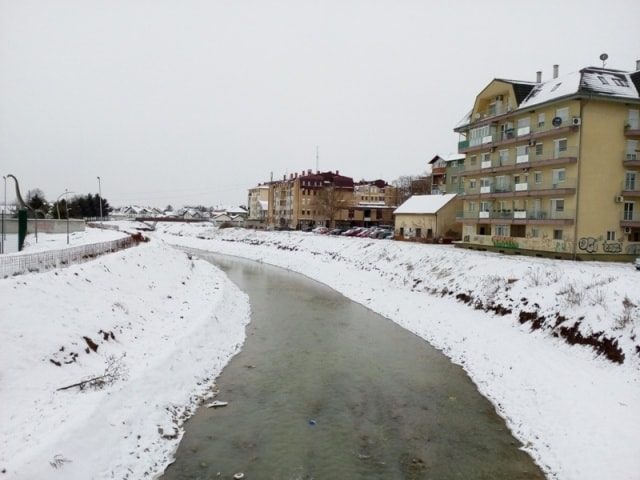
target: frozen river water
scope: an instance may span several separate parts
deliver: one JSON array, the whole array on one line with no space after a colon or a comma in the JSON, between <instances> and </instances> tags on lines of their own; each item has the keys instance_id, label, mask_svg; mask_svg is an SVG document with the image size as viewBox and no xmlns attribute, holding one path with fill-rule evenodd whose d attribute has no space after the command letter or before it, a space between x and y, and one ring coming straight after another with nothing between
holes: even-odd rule
<instances>
[{"instance_id":1,"label":"frozen river water","mask_svg":"<svg viewBox=\"0 0 640 480\"><path fill-rule=\"evenodd\" d=\"M219 267L250 297L252 316L245 345L218 377L219 400L229 402L228 406L216 409L201 408L186 425L186 433L178 449L176 462L167 469L164 479L229 479L241 471L246 479L469 479L541 479L545 476L510 434L503 421L462 370L420 338L323 285L286 270L236 258L205 254L201 255Z\"/></svg>"}]
</instances>

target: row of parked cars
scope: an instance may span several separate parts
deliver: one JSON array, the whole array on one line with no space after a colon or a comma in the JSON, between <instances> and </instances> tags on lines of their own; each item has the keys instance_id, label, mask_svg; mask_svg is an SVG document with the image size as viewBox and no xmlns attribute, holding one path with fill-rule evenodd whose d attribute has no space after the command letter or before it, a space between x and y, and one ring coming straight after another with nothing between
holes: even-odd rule
<instances>
[{"instance_id":1,"label":"row of parked cars","mask_svg":"<svg viewBox=\"0 0 640 480\"><path fill-rule=\"evenodd\" d=\"M317 227L312 230L312 232L318 234L337 235L353 237L362 237L380 239L392 239L394 236L394 232L390 228L378 227L352 227L348 229L339 228L331 229L324 227Z\"/></svg>"}]
</instances>

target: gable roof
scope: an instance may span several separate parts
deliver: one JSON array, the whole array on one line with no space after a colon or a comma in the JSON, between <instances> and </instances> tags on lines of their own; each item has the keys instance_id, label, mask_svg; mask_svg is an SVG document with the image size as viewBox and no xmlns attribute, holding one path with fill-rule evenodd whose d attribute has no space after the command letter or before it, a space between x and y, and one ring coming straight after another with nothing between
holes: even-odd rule
<instances>
[{"instance_id":1,"label":"gable roof","mask_svg":"<svg viewBox=\"0 0 640 480\"><path fill-rule=\"evenodd\" d=\"M441 155L437 154L427 163L432 164L436 162L440 159L444 161L444 162L448 162L458 160L464 160L465 158L465 154L457 154Z\"/></svg>"},{"instance_id":2,"label":"gable roof","mask_svg":"<svg viewBox=\"0 0 640 480\"><path fill-rule=\"evenodd\" d=\"M456 194L445 194L443 195L414 195L408 199L392 213L396 214L435 214L456 197Z\"/></svg>"}]
</instances>

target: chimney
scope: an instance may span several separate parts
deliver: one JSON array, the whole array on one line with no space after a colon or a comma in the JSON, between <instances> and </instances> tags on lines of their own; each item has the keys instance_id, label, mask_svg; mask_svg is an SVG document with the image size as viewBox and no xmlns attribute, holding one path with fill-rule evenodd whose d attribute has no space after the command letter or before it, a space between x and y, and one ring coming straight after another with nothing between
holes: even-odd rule
<instances>
[{"instance_id":1,"label":"chimney","mask_svg":"<svg viewBox=\"0 0 640 480\"><path fill-rule=\"evenodd\" d=\"M307 175L311 175L312 171L313 170L309 169L307 171Z\"/></svg>"},{"instance_id":2,"label":"chimney","mask_svg":"<svg viewBox=\"0 0 640 480\"><path fill-rule=\"evenodd\" d=\"M283 181L286 181L286 174L284 174L283 177Z\"/></svg>"},{"instance_id":3,"label":"chimney","mask_svg":"<svg viewBox=\"0 0 640 480\"><path fill-rule=\"evenodd\" d=\"M559 72L559 65L555 64L554 66L553 64L553 77L554 79L558 78Z\"/></svg>"},{"instance_id":4,"label":"chimney","mask_svg":"<svg viewBox=\"0 0 640 480\"><path fill-rule=\"evenodd\" d=\"M640 71L640 59L638 60L636 60L636 71Z\"/></svg>"},{"instance_id":5,"label":"chimney","mask_svg":"<svg viewBox=\"0 0 640 480\"><path fill-rule=\"evenodd\" d=\"M536 83L542 83L542 71L537 71L536 74Z\"/></svg>"},{"instance_id":6,"label":"chimney","mask_svg":"<svg viewBox=\"0 0 640 480\"><path fill-rule=\"evenodd\" d=\"M339 170L336 170L336 175L339 175Z\"/></svg>"}]
</instances>

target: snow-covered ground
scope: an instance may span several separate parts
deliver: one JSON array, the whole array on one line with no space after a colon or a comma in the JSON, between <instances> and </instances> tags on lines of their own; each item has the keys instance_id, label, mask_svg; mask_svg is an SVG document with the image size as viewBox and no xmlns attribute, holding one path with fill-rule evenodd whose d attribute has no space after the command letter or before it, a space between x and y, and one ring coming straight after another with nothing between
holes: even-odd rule
<instances>
[{"instance_id":1,"label":"snow-covered ground","mask_svg":"<svg viewBox=\"0 0 640 480\"><path fill-rule=\"evenodd\" d=\"M586 263L508 256L463 250L448 246L414 244L381 240L323 236L297 232L265 232L235 229L216 230L205 224L160 224L153 236L174 244L245 257L297 271L326 284L423 337L463 367L526 448L552 479L566 480L637 479L640 474L640 353L638 342L640 291L637 287L640 275L630 264Z\"/></svg>"},{"instance_id":2,"label":"snow-covered ground","mask_svg":"<svg viewBox=\"0 0 640 480\"><path fill-rule=\"evenodd\" d=\"M203 397L211 394L214 379L231 357L240 349L244 339L244 328L249 319L249 299L217 269L202 260L188 258L186 254L156 240L133 248L100 257L92 261L40 274L27 274L0 280L0 407L0 479L132 479L153 478L161 473L171 460L182 433L181 424ZM121 233L90 229L73 240L89 243L117 237ZM48 242L48 236L42 235L37 247L59 248L60 238ZM64 390L60 388L101 376L98 380ZM37 248L31 244L27 251Z\"/></svg>"},{"instance_id":3,"label":"snow-covered ground","mask_svg":"<svg viewBox=\"0 0 640 480\"><path fill-rule=\"evenodd\" d=\"M69 236L69 242L67 245L67 234L39 233L37 243L34 234L29 234L25 239L23 251L14 253L16 255L20 255L51 250L55 250L74 247L78 246L115 240L128 236L129 233L112 230L87 227L85 231L79 232L72 232Z\"/></svg>"}]
</instances>

